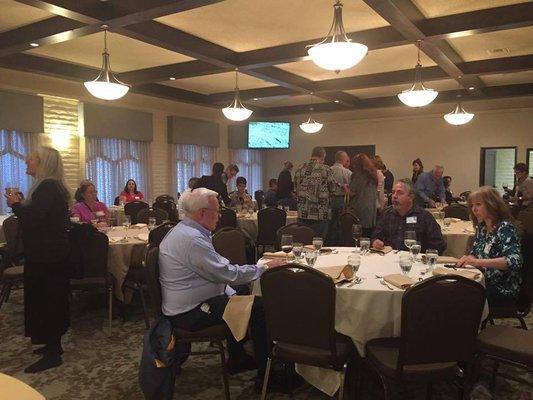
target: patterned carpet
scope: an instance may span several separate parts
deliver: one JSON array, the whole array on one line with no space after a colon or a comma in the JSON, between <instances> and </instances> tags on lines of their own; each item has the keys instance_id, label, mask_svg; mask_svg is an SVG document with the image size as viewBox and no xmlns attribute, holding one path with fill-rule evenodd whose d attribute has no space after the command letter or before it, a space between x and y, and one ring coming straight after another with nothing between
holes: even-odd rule
<instances>
[{"instance_id":1,"label":"patterned carpet","mask_svg":"<svg viewBox=\"0 0 533 400\"><path fill-rule=\"evenodd\" d=\"M139 307L135 307L127 323L118 318L113 321L113 334L109 339L102 330L105 320L104 296L76 296L73 303L71 328L63 340L64 362L60 367L36 374L24 374L23 369L38 359L32 352L30 341L23 337L23 317L22 294L20 290L13 293L9 303L4 304L0 312L0 371L22 380L39 391L49 400L106 400L117 399L140 400L144 398L138 384L137 376L144 325ZM183 367L183 372L177 380L174 398L186 400L208 400L223 399L218 360L215 356L194 356ZM533 396L528 387L499 379L494 394L489 393L487 379L483 379L476 387L472 397L473 400L503 399L508 400L532 400ZM230 376L231 396L232 400L247 399L260 399L251 380L256 371ZM363 376L363 387L359 399L380 399L382 395L377 378L368 370ZM330 398L307 384L302 384L294 393L294 399L325 399ZM410 385L400 390L395 390L395 398L424 399L424 387ZM452 384L442 383L434 388L434 399L457 399L457 393ZM289 399L288 394L274 393L268 397L276 400ZM529 329L533 329L533 319L530 315L528 322ZM349 391L344 398L349 399L356 398ZM515 321L503 321L503 323L515 325Z\"/></svg>"}]
</instances>

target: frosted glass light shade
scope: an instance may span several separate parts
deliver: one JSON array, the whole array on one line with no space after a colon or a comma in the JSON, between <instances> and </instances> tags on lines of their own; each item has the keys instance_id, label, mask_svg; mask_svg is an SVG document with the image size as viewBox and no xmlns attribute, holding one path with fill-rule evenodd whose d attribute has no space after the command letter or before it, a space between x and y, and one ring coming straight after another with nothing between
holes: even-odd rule
<instances>
[{"instance_id":1,"label":"frosted glass light shade","mask_svg":"<svg viewBox=\"0 0 533 400\"><path fill-rule=\"evenodd\" d=\"M225 117L233 121L241 121L245 120L249 118L253 112L253 111L248 109L241 105L241 107L238 106L234 103L229 106L225 108L221 109Z\"/></svg>"},{"instance_id":2,"label":"frosted glass light shade","mask_svg":"<svg viewBox=\"0 0 533 400\"><path fill-rule=\"evenodd\" d=\"M89 81L84 83L84 85L91 94L95 97L105 100L115 100L120 98L124 96L129 90L129 86L117 83L108 82L104 81L98 81Z\"/></svg>"},{"instance_id":3,"label":"frosted glass light shade","mask_svg":"<svg viewBox=\"0 0 533 400\"><path fill-rule=\"evenodd\" d=\"M308 49L308 53L314 63L320 67L329 70L338 72L352 67L359 63L368 52L368 47L364 44L341 41L343 42L329 42L315 45Z\"/></svg>"},{"instance_id":4,"label":"frosted glass light shade","mask_svg":"<svg viewBox=\"0 0 533 400\"><path fill-rule=\"evenodd\" d=\"M323 124L316 121L310 117L307 121L302 123L299 125L300 129L306 133L313 134L318 132L322 129L323 125Z\"/></svg>"},{"instance_id":5,"label":"frosted glass light shade","mask_svg":"<svg viewBox=\"0 0 533 400\"><path fill-rule=\"evenodd\" d=\"M421 85L421 86L417 88L413 87L407 90L402 91L398 96L401 102L410 107L422 107L427 105L434 101L438 94L436 90L426 88Z\"/></svg>"},{"instance_id":6,"label":"frosted glass light shade","mask_svg":"<svg viewBox=\"0 0 533 400\"><path fill-rule=\"evenodd\" d=\"M457 104L454 110L449 113L444 115L443 117L449 124L456 125L461 125L465 124L469 122L473 119L474 115L475 114L466 112L460 104Z\"/></svg>"}]
</instances>

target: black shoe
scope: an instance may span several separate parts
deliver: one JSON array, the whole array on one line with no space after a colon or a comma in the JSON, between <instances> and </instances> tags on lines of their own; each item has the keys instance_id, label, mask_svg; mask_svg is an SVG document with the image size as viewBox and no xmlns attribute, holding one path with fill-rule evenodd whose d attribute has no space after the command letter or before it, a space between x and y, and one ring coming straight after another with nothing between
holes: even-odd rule
<instances>
[{"instance_id":1,"label":"black shoe","mask_svg":"<svg viewBox=\"0 0 533 400\"><path fill-rule=\"evenodd\" d=\"M50 346L46 345L42 347L34 350L33 349L33 353L39 355L44 355L51 352L53 352L55 351L51 350ZM61 348L60 346L59 351L55 352L57 353L61 356L64 352L62 346Z\"/></svg>"},{"instance_id":2,"label":"black shoe","mask_svg":"<svg viewBox=\"0 0 533 400\"><path fill-rule=\"evenodd\" d=\"M28 367L23 371L26 373L35 373L43 371L49 369L54 368L62 364L62 360L61 356L57 355L51 356L53 355L46 355L38 361Z\"/></svg>"},{"instance_id":3,"label":"black shoe","mask_svg":"<svg viewBox=\"0 0 533 400\"><path fill-rule=\"evenodd\" d=\"M243 358L239 360L235 361L230 358L226 365L227 370L230 375L234 375L246 371L258 369L257 368L254 358L248 355Z\"/></svg>"}]
</instances>

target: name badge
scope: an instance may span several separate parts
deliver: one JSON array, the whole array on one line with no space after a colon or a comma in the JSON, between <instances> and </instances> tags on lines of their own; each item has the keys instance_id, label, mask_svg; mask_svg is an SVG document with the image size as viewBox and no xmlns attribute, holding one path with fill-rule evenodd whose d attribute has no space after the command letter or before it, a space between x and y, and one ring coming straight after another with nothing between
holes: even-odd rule
<instances>
[{"instance_id":1,"label":"name badge","mask_svg":"<svg viewBox=\"0 0 533 400\"><path fill-rule=\"evenodd\" d=\"M416 224L417 222L417 217L415 216L411 216L406 218L406 223L409 224Z\"/></svg>"}]
</instances>

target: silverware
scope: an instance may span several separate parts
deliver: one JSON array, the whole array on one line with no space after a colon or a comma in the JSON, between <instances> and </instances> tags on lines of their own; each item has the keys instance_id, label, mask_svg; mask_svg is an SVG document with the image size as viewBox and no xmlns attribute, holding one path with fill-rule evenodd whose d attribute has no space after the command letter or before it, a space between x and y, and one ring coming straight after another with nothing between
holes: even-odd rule
<instances>
[{"instance_id":1,"label":"silverware","mask_svg":"<svg viewBox=\"0 0 533 400\"><path fill-rule=\"evenodd\" d=\"M394 290L394 288L387 283L382 277L380 280L380 282L381 284L386 286L389 290Z\"/></svg>"},{"instance_id":2,"label":"silverware","mask_svg":"<svg viewBox=\"0 0 533 400\"><path fill-rule=\"evenodd\" d=\"M383 278L383 276L381 275L375 274L375 277L379 279Z\"/></svg>"},{"instance_id":3,"label":"silverware","mask_svg":"<svg viewBox=\"0 0 533 400\"><path fill-rule=\"evenodd\" d=\"M360 284L362 282L362 278L361 277L357 277L353 279L353 281L348 284L347 287L351 287L357 284Z\"/></svg>"}]
</instances>

